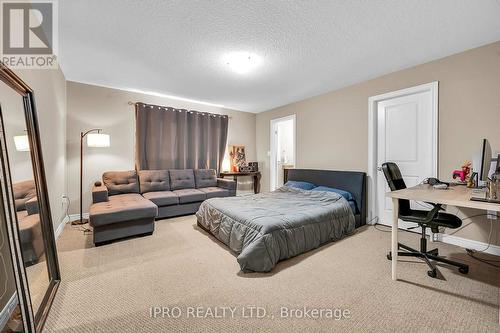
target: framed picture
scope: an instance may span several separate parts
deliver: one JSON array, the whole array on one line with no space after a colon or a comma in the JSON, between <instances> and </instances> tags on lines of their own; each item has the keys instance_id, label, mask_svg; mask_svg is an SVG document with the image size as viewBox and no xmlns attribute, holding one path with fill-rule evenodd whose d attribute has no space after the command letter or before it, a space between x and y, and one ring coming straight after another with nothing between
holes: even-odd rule
<instances>
[{"instance_id":1,"label":"framed picture","mask_svg":"<svg viewBox=\"0 0 500 333\"><path fill-rule=\"evenodd\" d=\"M239 167L244 166L246 166L246 155L245 146L243 145L231 145L229 154L230 156L231 169L234 170L234 169L239 170Z\"/></svg>"}]
</instances>

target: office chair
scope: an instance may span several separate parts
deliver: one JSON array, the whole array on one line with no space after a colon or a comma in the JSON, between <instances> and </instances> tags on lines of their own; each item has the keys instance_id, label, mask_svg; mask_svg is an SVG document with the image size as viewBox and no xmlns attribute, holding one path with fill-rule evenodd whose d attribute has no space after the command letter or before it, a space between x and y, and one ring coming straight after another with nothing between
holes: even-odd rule
<instances>
[{"instance_id":1,"label":"office chair","mask_svg":"<svg viewBox=\"0 0 500 333\"><path fill-rule=\"evenodd\" d=\"M428 251L427 249L426 228L431 228L432 232L439 233L438 227L443 227L455 229L460 227L462 223L461 219L454 215L442 212L443 208L438 204L429 203L434 207L431 211L415 210L410 208L410 200L399 199L399 219L418 224L415 228L421 227L420 251L398 242L398 249L404 250L404 252L398 251L398 256L412 257L416 257L421 259L426 262L430 269L427 274L434 279L437 275L437 271L431 260L458 267L460 273L467 274L469 270L468 265L446 259L438 256L438 248ZM382 169L391 191L405 189L406 187L399 168L395 163L387 162L382 165ZM392 261L392 255L390 251L386 258Z\"/></svg>"}]
</instances>

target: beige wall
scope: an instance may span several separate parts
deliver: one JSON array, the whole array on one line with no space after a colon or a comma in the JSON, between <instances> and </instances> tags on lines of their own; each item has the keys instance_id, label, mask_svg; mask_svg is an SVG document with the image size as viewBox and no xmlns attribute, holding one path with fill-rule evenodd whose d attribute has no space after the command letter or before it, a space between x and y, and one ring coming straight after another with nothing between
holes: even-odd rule
<instances>
[{"instance_id":1,"label":"beige wall","mask_svg":"<svg viewBox=\"0 0 500 333\"><path fill-rule=\"evenodd\" d=\"M68 193L72 203L70 211L73 215L79 212L79 132L93 128L102 128L104 133L110 134L111 148L85 148L84 165L84 212L87 212L91 201L91 189L94 182L101 179L102 173L109 170L126 170L134 169L134 157L135 125L134 106L128 105L129 101L142 102L229 115L228 144L244 144L247 148L247 159L256 160L255 143L255 114L247 113L182 101L121 90L102 87L67 81L68 103L67 128L67 149ZM249 189L246 182L238 185L240 189Z\"/></svg>"},{"instance_id":2,"label":"beige wall","mask_svg":"<svg viewBox=\"0 0 500 333\"><path fill-rule=\"evenodd\" d=\"M500 42L492 44L387 75L339 90L271 110L257 115L256 124L256 132L257 158L263 170L262 186L265 191L269 188L269 129L271 119L293 114L297 114L297 167L327 169L368 171L368 97L433 81L439 81L439 178L449 179L452 171L458 168L464 160L471 159L473 152L479 149L480 138L488 138L494 151L500 151ZM482 219L477 219L456 233L457 236L487 242L490 224ZM500 246L500 218L494 224L493 242ZM463 215L482 213L475 211L464 211Z\"/></svg>"},{"instance_id":3,"label":"beige wall","mask_svg":"<svg viewBox=\"0 0 500 333\"><path fill-rule=\"evenodd\" d=\"M65 217L65 210L62 206L62 196L66 194L66 82L65 77L60 69L56 70L19 70L15 72L34 90L38 117L45 170L54 229L55 231Z\"/></svg>"}]
</instances>

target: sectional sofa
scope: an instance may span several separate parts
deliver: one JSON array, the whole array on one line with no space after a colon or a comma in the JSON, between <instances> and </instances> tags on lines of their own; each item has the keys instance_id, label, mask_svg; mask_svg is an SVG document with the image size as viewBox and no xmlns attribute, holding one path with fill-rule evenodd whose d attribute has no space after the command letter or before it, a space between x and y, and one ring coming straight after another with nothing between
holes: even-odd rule
<instances>
[{"instance_id":1,"label":"sectional sofa","mask_svg":"<svg viewBox=\"0 0 500 333\"><path fill-rule=\"evenodd\" d=\"M24 262L27 267L37 263L42 255L44 254L45 249L43 241L42 228L39 213L36 189L34 180L31 179L13 183L13 190L18 223L20 240L21 244Z\"/></svg>"},{"instance_id":2,"label":"sectional sofa","mask_svg":"<svg viewBox=\"0 0 500 333\"><path fill-rule=\"evenodd\" d=\"M98 246L107 243L112 240L135 235L152 234L154 230L154 220L158 219L195 213L203 201L210 198L236 196L236 182L231 180L217 178L215 170L207 169L186 169L184 170L169 170L113 171L105 172L102 177L102 183L97 181L92 191L93 203L90 208L89 217L89 222L93 229L94 244Z\"/></svg>"}]
</instances>

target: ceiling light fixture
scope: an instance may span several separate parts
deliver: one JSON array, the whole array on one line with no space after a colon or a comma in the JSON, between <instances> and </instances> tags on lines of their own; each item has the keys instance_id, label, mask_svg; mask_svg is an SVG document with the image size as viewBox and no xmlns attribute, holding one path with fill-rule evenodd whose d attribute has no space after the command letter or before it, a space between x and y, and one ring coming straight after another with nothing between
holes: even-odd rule
<instances>
[{"instance_id":1,"label":"ceiling light fixture","mask_svg":"<svg viewBox=\"0 0 500 333\"><path fill-rule=\"evenodd\" d=\"M252 71L261 65L262 61L261 57L253 53L247 52L232 52L227 54L223 57L223 61L235 72L239 74L246 74Z\"/></svg>"}]
</instances>

